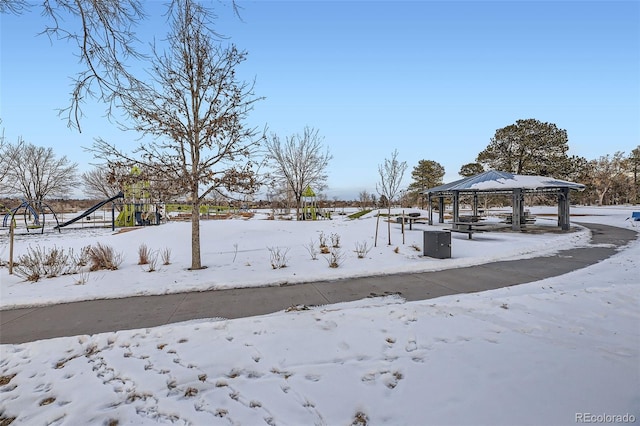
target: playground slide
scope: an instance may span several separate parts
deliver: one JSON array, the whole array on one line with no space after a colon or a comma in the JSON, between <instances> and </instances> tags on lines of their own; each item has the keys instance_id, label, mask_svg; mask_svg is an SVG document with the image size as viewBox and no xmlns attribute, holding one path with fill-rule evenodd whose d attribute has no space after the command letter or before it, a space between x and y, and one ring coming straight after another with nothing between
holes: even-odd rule
<instances>
[{"instance_id":1,"label":"playground slide","mask_svg":"<svg viewBox=\"0 0 640 426\"><path fill-rule=\"evenodd\" d=\"M54 229L62 228L71 224L89 215L100 208L106 204L115 200L119 198L124 198L124 194L121 192L115 196L101 202L93 206L86 211L80 215L55 227Z\"/></svg>"}]
</instances>

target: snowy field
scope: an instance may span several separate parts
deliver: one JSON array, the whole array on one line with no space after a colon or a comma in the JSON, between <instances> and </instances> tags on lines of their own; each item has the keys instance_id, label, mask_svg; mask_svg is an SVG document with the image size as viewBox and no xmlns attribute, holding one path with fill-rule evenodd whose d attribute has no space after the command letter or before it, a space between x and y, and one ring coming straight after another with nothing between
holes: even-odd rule
<instances>
[{"instance_id":1,"label":"snowy field","mask_svg":"<svg viewBox=\"0 0 640 426\"><path fill-rule=\"evenodd\" d=\"M0 423L15 418L12 424L119 425L129 424L346 425L520 425L640 422L640 242L636 240L611 258L584 269L538 282L480 293L449 296L422 302L407 302L397 297L378 298L235 320L207 319L146 329L44 340L25 344L0 346ZM404 245L398 224L392 224L392 246L387 245L386 224L380 223L377 247L360 260L353 251L356 243L374 244L376 218L308 222L273 221L253 219L202 222L203 263L208 269L187 272L190 261L190 224L174 223L117 234L102 230L69 231L16 237L16 255L24 253L29 244L79 249L95 242L110 244L125 257L119 271L91 272L84 281L73 275L27 283L0 268L1 309L91 299L209 289L271 285L352 276L441 269L550 254L558 250L588 245L590 233L582 227L570 233L525 234L499 232L473 235L453 234L451 259L422 258L422 229L438 229L419 224L407 231ZM572 220L632 228L634 223L627 219L635 209L574 208ZM330 268L322 253L314 260L307 249L312 241L316 247L321 233L331 242L331 234L338 235L344 258L339 268ZM151 273L137 263L138 246L143 243L155 250L172 249L171 264ZM287 268L273 269L269 256L275 247L288 254ZM6 236L1 235L0 258L7 259ZM532 208L533 215L556 209Z\"/></svg>"},{"instance_id":2,"label":"snowy field","mask_svg":"<svg viewBox=\"0 0 640 426\"><path fill-rule=\"evenodd\" d=\"M480 264L499 260L523 258L551 254L559 250L588 244L590 236L586 229L578 227L573 233L527 234L504 232L477 233L471 241L465 234L452 234L452 259L434 259L423 256L423 230L451 227L447 224L432 227L416 223L412 231L405 225L405 245L403 241L400 224L392 223L392 245L388 246L387 223L380 219L377 243L375 248L376 218L375 211L356 221L335 214L333 220L308 221L265 220L266 212L251 219L213 220L201 222L202 262L206 269L195 271L187 271L191 263L191 226L189 222L171 222L158 227L128 228L131 232L113 233L110 229L62 229L61 233L49 231L44 234L33 232L16 235L14 259L36 246L72 249L78 254L83 247L100 243L113 247L124 258L119 270L70 275L29 283L17 276L8 276L6 268L0 269L0 309L35 306L72 301L230 288L275 285L359 276L438 270ZM148 272L148 266L138 265L138 250L142 243L158 253L168 248L171 252L170 264L164 266L159 258L156 272ZM328 245L332 246L332 236L338 236L342 262L338 268L329 268L330 255L318 254L314 261L308 250L311 244L317 252L321 235L325 238ZM8 236L5 228L0 236L0 259L8 259ZM611 219L623 226L628 226L631 211L619 210ZM277 251L286 257L286 267L273 269L270 256ZM371 249L363 259L359 259L354 251L357 244L365 244ZM539 216L537 224L555 226L557 218ZM406 208L405 213L416 212L427 213ZM553 208L543 210L554 213Z\"/></svg>"}]
</instances>

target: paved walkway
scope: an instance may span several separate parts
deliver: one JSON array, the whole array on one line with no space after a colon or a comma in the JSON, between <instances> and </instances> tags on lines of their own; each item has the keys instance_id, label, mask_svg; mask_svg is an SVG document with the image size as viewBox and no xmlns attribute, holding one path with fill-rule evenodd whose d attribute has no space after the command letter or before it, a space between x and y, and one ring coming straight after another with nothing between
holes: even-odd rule
<instances>
[{"instance_id":1,"label":"paved walkway","mask_svg":"<svg viewBox=\"0 0 640 426\"><path fill-rule=\"evenodd\" d=\"M559 275L594 264L614 254L617 248L635 239L637 235L636 231L603 225L584 223L592 232L592 247L564 250L554 256L511 261L501 261L477 266L422 273L399 274L307 283L287 286L222 290L213 291L78 302L41 307L0 311L0 343L19 343L55 337L98 333L118 330L150 327L194 319L218 317L235 318L258 315L280 311L294 305L319 305L356 300L371 296L399 293L408 300L423 300L452 294L476 292L525 283Z\"/></svg>"}]
</instances>

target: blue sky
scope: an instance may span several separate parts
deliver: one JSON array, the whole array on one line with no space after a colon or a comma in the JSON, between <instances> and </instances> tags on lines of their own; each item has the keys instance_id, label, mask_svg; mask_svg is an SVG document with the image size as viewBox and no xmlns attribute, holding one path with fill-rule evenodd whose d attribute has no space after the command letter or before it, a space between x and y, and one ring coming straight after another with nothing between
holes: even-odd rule
<instances>
[{"instance_id":1,"label":"blue sky","mask_svg":"<svg viewBox=\"0 0 640 426\"><path fill-rule=\"evenodd\" d=\"M497 129L529 117L555 124L568 131L570 154L592 159L621 150L628 153L640 143L640 2L636 1L445 1L352 1L274 1L240 2L242 21L234 17L227 3L212 2L220 14L216 28L240 48L248 51L248 59L238 70L246 80L256 79L255 94L267 98L256 106L249 124L264 126L281 136L301 132L305 126L318 128L334 158L329 166L328 197L355 198L362 189L373 193L379 178L377 168L396 148L408 167L403 185L410 184L410 172L420 159L436 160L446 168L445 182L456 180L460 166L473 160L488 144ZM93 101L86 103L82 134L68 128L55 111L68 105L71 80L79 65L70 45L63 41L50 42L46 36L36 36L46 25L37 8L22 16L1 15L0 115L7 139L14 142L19 136L37 145L54 147L56 152L79 164L81 172L91 168L92 156L82 151L98 136L126 147L138 136L120 131L103 116L104 107ZM139 39L163 38L167 29L157 17L139 29ZM150 14L160 12L163 3L148 1Z\"/></svg>"}]
</instances>

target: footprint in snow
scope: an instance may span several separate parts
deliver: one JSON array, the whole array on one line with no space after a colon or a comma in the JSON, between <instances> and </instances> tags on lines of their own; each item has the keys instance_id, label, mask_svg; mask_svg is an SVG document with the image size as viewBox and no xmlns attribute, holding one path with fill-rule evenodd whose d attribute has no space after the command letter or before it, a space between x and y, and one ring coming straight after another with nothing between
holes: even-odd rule
<instances>
[{"instance_id":1,"label":"footprint in snow","mask_svg":"<svg viewBox=\"0 0 640 426\"><path fill-rule=\"evenodd\" d=\"M326 321L322 324L321 324L320 328L328 331L337 328L338 324L334 321Z\"/></svg>"}]
</instances>

